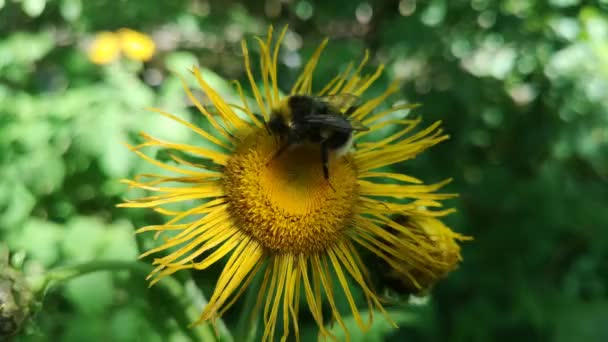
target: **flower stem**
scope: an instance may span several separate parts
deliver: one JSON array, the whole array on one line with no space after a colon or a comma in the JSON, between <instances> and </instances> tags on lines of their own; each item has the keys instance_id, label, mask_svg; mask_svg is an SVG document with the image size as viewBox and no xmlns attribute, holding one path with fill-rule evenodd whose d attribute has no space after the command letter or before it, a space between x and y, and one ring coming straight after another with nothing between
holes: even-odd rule
<instances>
[{"instance_id":1,"label":"flower stem","mask_svg":"<svg viewBox=\"0 0 608 342\"><path fill-rule=\"evenodd\" d=\"M169 310L184 333L194 340L199 341L215 341L216 337L209 324L191 326L192 323L198 320L199 310L191 305L192 301L188 297L188 291L181 283L174 278L168 276L151 288L151 291L157 291L159 296L172 298L166 302L171 303ZM37 284L33 286L33 291L38 299L41 301L49 290L74 278L98 271L114 271L127 270L141 275L142 279L153 270L150 265L141 262L123 261L106 261L96 260L85 263L57 268L46 273L45 277ZM228 331L222 329L221 340L233 340Z\"/></svg>"}]
</instances>

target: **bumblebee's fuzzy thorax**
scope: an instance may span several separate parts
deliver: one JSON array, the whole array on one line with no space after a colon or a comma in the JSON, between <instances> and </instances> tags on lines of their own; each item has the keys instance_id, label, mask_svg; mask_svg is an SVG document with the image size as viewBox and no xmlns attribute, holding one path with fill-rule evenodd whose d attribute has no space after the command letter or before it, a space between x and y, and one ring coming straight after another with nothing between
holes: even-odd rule
<instances>
[{"instance_id":1,"label":"bumblebee's fuzzy thorax","mask_svg":"<svg viewBox=\"0 0 608 342\"><path fill-rule=\"evenodd\" d=\"M289 150L290 146L305 143L318 144L320 152L325 180L329 180L329 169L328 162L330 154L343 155L350 151L353 144L353 132L367 130L369 129L349 116L355 108L356 96L348 94L340 94L326 97L317 97L306 95L292 95L280 101L276 109L272 111L268 126L269 131L280 138L281 144L275 154L275 158L284 152Z\"/></svg>"}]
</instances>

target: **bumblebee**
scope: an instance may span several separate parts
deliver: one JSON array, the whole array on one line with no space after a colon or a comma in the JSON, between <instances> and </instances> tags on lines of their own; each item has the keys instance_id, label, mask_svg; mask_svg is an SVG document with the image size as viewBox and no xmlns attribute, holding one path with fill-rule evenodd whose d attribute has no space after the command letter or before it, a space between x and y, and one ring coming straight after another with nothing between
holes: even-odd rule
<instances>
[{"instance_id":1,"label":"bumblebee","mask_svg":"<svg viewBox=\"0 0 608 342\"><path fill-rule=\"evenodd\" d=\"M358 100L357 96L349 94L340 94L321 97L302 95L292 95L283 100L277 109L273 110L267 126L271 134L280 137L281 144L272 159L280 155L291 146L307 142L319 144L324 178L329 181L329 153L332 152L339 156L348 152L353 144L353 132L370 130L350 116L357 108L356 104Z\"/></svg>"}]
</instances>

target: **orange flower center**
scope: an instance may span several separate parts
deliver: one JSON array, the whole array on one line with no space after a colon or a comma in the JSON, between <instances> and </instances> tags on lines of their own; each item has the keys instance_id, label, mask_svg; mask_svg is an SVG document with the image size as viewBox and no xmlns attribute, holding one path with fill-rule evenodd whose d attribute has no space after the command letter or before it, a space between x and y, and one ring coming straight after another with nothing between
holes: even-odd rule
<instances>
[{"instance_id":1,"label":"orange flower center","mask_svg":"<svg viewBox=\"0 0 608 342\"><path fill-rule=\"evenodd\" d=\"M277 158L272 159L280 143L263 131L249 135L235 151L225 168L224 188L230 205L229 209L238 227L258 241L261 245L275 252L309 253L325 249L341 237L343 232L350 224L355 206L359 198L358 194L357 173L349 156L341 157L330 156L329 170L330 176L329 181L323 177L319 146L314 144L293 146Z\"/></svg>"}]
</instances>

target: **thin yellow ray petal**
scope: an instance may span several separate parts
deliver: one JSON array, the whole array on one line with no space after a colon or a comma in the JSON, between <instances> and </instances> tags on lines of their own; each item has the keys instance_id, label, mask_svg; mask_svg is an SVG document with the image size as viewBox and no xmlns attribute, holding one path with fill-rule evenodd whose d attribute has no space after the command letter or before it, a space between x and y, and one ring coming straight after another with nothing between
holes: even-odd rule
<instances>
[{"instance_id":1,"label":"thin yellow ray petal","mask_svg":"<svg viewBox=\"0 0 608 342\"><path fill-rule=\"evenodd\" d=\"M358 309L355 303L349 288L348 283L344 274L342 268L340 264L337 260L335 255L332 249L328 249L327 253L337 277L340 284L343 290L348 302L351 309L352 314L358 326L364 331L365 331L369 328L362 320Z\"/></svg>"},{"instance_id":2,"label":"thin yellow ray petal","mask_svg":"<svg viewBox=\"0 0 608 342\"><path fill-rule=\"evenodd\" d=\"M343 242L336 245L332 250L335 256L337 256L341 263L346 269L350 275L362 288L366 294L371 292L367 286L366 282L363 275L362 271L365 272L364 264L358 264L354 261L355 257L353 256L359 254L353 250L349 249L350 242ZM364 270L360 270L361 267ZM332 259L332 264L334 261Z\"/></svg>"},{"instance_id":3,"label":"thin yellow ray petal","mask_svg":"<svg viewBox=\"0 0 608 342\"><path fill-rule=\"evenodd\" d=\"M437 217L444 216L454 212L456 209L434 210L429 210L425 207L442 207L441 203L436 201L424 200L415 200L406 204L401 204L382 201L362 196L359 199L359 204L357 208L357 213L386 214L397 214L405 216L411 216L416 215L420 216Z\"/></svg>"},{"instance_id":4,"label":"thin yellow ray petal","mask_svg":"<svg viewBox=\"0 0 608 342\"><path fill-rule=\"evenodd\" d=\"M289 258L282 256L274 256L278 259L279 266L277 278L277 286L276 293L273 297L274 300L267 325L262 340L266 341L268 336L268 341L273 341L276 324L279 305L281 303L287 270L288 262Z\"/></svg>"},{"instance_id":5,"label":"thin yellow ray petal","mask_svg":"<svg viewBox=\"0 0 608 342\"><path fill-rule=\"evenodd\" d=\"M361 72L363 68L367 63L369 60L369 51L365 50L364 56L361 61L359 65L353 74L348 80L347 82L340 91L342 93L351 93L353 90L357 82L359 81ZM359 94L354 94L357 95Z\"/></svg>"},{"instance_id":6,"label":"thin yellow ray petal","mask_svg":"<svg viewBox=\"0 0 608 342\"><path fill-rule=\"evenodd\" d=\"M183 88L187 96L191 103L193 103L198 110L210 123L213 127L215 132L217 132L221 135L233 146L235 142L233 138L225 128L219 124L214 115L211 114L200 102L194 95L190 90L184 78L180 75L179 77Z\"/></svg>"},{"instance_id":7,"label":"thin yellow ray petal","mask_svg":"<svg viewBox=\"0 0 608 342\"><path fill-rule=\"evenodd\" d=\"M361 83L357 85L357 89L352 92L356 95L359 96L365 92L377 79L381 76L385 66L382 64L377 67L377 68L375 72L371 75L361 84Z\"/></svg>"},{"instance_id":8,"label":"thin yellow ray petal","mask_svg":"<svg viewBox=\"0 0 608 342\"><path fill-rule=\"evenodd\" d=\"M167 224L163 224L161 225L151 225L142 227L137 229L134 233L138 234L140 233L154 231L175 230L180 230L188 226L188 224L177 224L173 225Z\"/></svg>"},{"instance_id":9,"label":"thin yellow ray petal","mask_svg":"<svg viewBox=\"0 0 608 342\"><path fill-rule=\"evenodd\" d=\"M343 85L342 90L341 88L340 93L345 93L350 94L354 92L354 89L357 83L361 81L361 76L360 76L356 74L349 77L351 78L347 81L347 83Z\"/></svg>"},{"instance_id":10,"label":"thin yellow ray petal","mask_svg":"<svg viewBox=\"0 0 608 342\"><path fill-rule=\"evenodd\" d=\"M242 242L238 240L238 234L233 236L224 243L212 253L207 256L206 258L199 262L193 263L193 268L197 270L203 270L207 268L221 259L236 247L237 243Z\"/></svg>"},{"instance_id":11,"label":"thin yellow ray petal","mask_svg":"<svg viewBox=\"0 0 608 342\"><path fill-rule=\"evenodd\" d=\"M373 112L373 110L381 104L385 102L388 97L399 90L399 81L394 81L396 82L391 83L385 92L381 95L368 101L357 109L352 115L352 117L360 121L364 121L367 115Z\"/></svg>"},{"instance_id":12,"label":"thin yellow ray petal","mask_svg":"<svg viewBox=\"0 0 608 342\"><path fill-rule=\"evenodd\" d=\"M177 188L176 190L169 192L165 192L155 195L132 199L132 200L127 199L124 204L123 202L120 207L134 207L138 204L147 203L149 204L156 201L169 201L168 203L174 200L181 200L179 201L187 200L191 195L193 199L196 198L217 197L221 190L219 186L213 185L201 184L201 186L189 188ZM141 188L145 189L149 187L142 186Z\"/></svg>"},{"instance_id":13,"label":"thin yellow ray petal","mask_svg":"<svg viewBox=\"0 0 608 342\"><path fill-rule=\"evenodd\" d=\"M302 279L304 290L306 300L311 313L321 332L325 336L329 336L331 335L325 328L322 315L322 309L321 307L322 303L320 300L320 295L318 298L316 295L308 275L308 263L307 259L304 255L300 255L298 261L298 265L301 276L302 274Z\"/></svg>"},{"instance_id":14,"label":"thin yellow ray petal","mask_svg":"<svg viewBox=\"0 0 608 342\"><path fill-rule=\"evenodd\" d=\"M233 252L229 259L231 265L224 266L212 295L204 309L199 319L195 324L217 317L217 311L221 306L220 302L224 301L232 294L223 290L241 266L243 265L234 261L240 261L243 255L245 260L247 258L246 254L242 253L249 242L245 240L241 240Z\"/></svg>"},{"instance_id":15,"label":"thin yellow ray petal","mask_svg":"<svg viewBox=\"0 0 608 342\"><path fill-rule=\"evenodd\" d=\"M205 189L221 187L220 186L219 180L212 179L203 181L197 184L196 187L187 186L189 187L178 187L156 186L152 186L126 179L119 182L129 185L131 187L157 192L164 193L178 194L197 193ZM168 194L162 194L161 196L165 196Z\"/></svg>"},{"instance_id":16,"label":"thin yellow ray petal","mask_svg":"<svg viewBox=\"0 0 608 342\"><path fill-rule=\"evenodd\" d=\"M272 98L270 86L269 81L269 75L268 75L271 62L269 48L263 40L258 37L255 37L256 41L257 41L260 48L260 70L262 77L262 81L265 99L265 104L269 106L268 111L272 108ZM268 34L268 39L272 39L272 31L270 28Z\"/></svg>"},{"instance_id":17,"label":"thin yellow ray petal","mask_svg":"<svg viewBox=\"0 0 608 342\"><path fill-rule=\"evenodd\" d=\"M235 85L243 106L241 110L246 113L249 118L254 124L255 126L259 128L264 126L264 124L260 122L251 109L245 96L241 85L240 82L236 81L231 82Z\"/></svg>"},{"instance_id":18,"label":"thin yellow ray petal","mask_svg":"<svg viewBox=\"0 0 608 342\"><path fill-rule=\"evenodd\" d=\"M270 265L267 265L266 269L265 269L263 278L256 301L256 303L252 312L252 316L250 322L250 323L254 323L254 317L257 317L257 314L261 308L262 303L264 298L270 298L267 296L265 296L267 291L270 279L272 276L272 269Z\"/></svg>"},{"instance_id":19,"label":"thin yellow ray petal","mask_svg":"<svg viewBox=\"0 0 608 342\"><path fill-rule=\"evenodd\" d=\"M191 243L185 246L183 246L168 255L161 258L154 259L153 264L157 265L159 264L167 266L174 260L182 256L187 253L190 253L197 246L202 243L206 240L210 238L209 233L201 238L203 239L198 239L197 243ZM177 243L169 242L144 253L139 257L141 258L176 246L184 242L176 241ZM212 238L219 229L219 233L224 230L221 228L226 228L230 229L230 227L220 227L220 228L210 232ZM236 234L238 231L234 228L230 230L232 234L227 234L228 236ZM220 238L224 236L225 235L220 235Z\"/></svg>"},{"instance_id":20,"label":"thin yellow ray petal","mask_svg":"<svg viewBox=\"0 0 608 342\"><path fill-rule=\"evenodd\" d=\"M174 217L165 223L167 224L173 224L178 222L185 218L195 214L202 214L212 212L225 212L226 205L225 202L225 198L217 198L204 203L184 211L168 211L161 208L156 208L155 210L165 215L173 216Z\"/></svg>"},{"instance_id":21,"label":"thin yellow ray petal","mask_svg":"<svg viewBox=\"0 0 608 342\"><path fill-rule=\"evenodd\" d=\"M229 123L235 131L239 131L246 127L248 127L248 123L244 121L240 118L238 116L223 99L203 78L198 68L193 68L192 72L197 80L199 85L203 90L211 101L213 105L217 110L223 119L225 123ZM229 130L226 130L226 133L231 136Z\"/></svg>"},{"instance_id":22,"label":"thin yellow ray petal","mask_svg":"<svg viewBox=\"0 0 608 342\"><path fill-rule=\"evenodd\" d=\"M336 254L349 273L361 287L364 291L368 303L369 311L369 315L367 329L370 327L373 321L373 315L372 304L382 313L385 318L392 326L396 328L398 327L394 321L390 317L383 307L377 295L368 287L366 279L367 279L366 270L365 266L354 247L350 241L345 241L341 249L336 249L334 250Z\"/></svg>"},{"instance_id":23,"label":"thin yellow ray petal","mask_svg":"<svg viewBox=\"0 0 608 342\"><path fill-rule=\"evenodd\" d=\"M443 136L443 129L440 128L442 122L441 120L435 122L426 128L399 142L400 143L410 143L418 140L427 139L433 139L438 137Z\"/></svg>"},{"instance_id":24,"label":"thin yellow ray petal","mask_svg":"<svg viewBox=\"0 0 608 342\"><path fill-rule=\"evenodd\" d=\"M324 96L331 88L337 84L339 80L344 79L344 78L347 73L343 72L340 72L325 85L317 94L319 96ZM352 67L352 63L349 63L345 71L349 71Z\"/></svg>"},{"instance_id":25,"label":"thin yellow ray petal","mask_svg":"<svg viewBox=\"0 0 608 342\"><path fill-rule=\"evenodd\" d=\"M399 128L399 131L406 130L410 131L418 125L422 120L420 117L413 119L391 119L375 123L370 126L368 126L371 130L358 133L357 137L363 136L363 133L367 134L371 131L377 132L387 127L396 126L408 126L404 129ZM367 142L364 144L373 144L373 142Z\"/></svg>"},{"instance_id":26,"label":"thin yellow ray petal","mask_svg":"<svg viewBox=\"0 0 608 342\"><path fill-rule=\"evenodd\" d=\"M290 288L293 287L292 291L293 295L289 304L289 309L293 323L294 329L294 335L296 339L296 342L300 342L300 334L298 320L299 311L300 293L300 273L296 265L294 268L292 277L292 284L290 284Z\"/></svg>"},{"instance_id":27,"label":"thin yellow ray petal","mask_svg":"<svg viewBox=\"0 0 608 342\"><path fill-rule=\"evenodd\" d=\"M412 158L429 147L434 145L449 138L447 135L440 135L440 131L430 136L426 136L438 126L432 125L432 130L427 129L406 139L377 150L369 149L365 151L357 151L354 157L360 171L364 172L373 169L407 160Z\"/></svg>"},{"instance_id":28,"label":"thin yellow ray petal","mask_svg":"<svg viewBox=\"0 0 608 342\"><path fill-rule=\"evenodd\" d=\"M266 109L266 106L261 95L258 87L255 81L255 79L252 73L251 68L248 49L245 39L241 43L241 48L243 53L245 66L245 70L247 74L252 90L260 111L265 121L268 121L269 117L269 113Z\"/></svg>"},{"instance_id":29,"label":"thin yellow ray petal","mask_svg":"<svg viewBox=\"0 0 608 342\"><path fill-rule=\"evenodd\" d=\"M232 294L238 286L240 286L244 278L252 271L263 256L263 252L257 242L252 242L249 238L244 238L240 243L239 250L243 245L242 252L235 250L217 282L216 287L208 305L201 316L201 321L215 316L217 311Z\"/></svg>"},{"instance_id":30,"label":"thin yellow ray petal","mask_svg":"<svg viewBox=\"0 0 608 342\"><path fill-rule=\"evenodd\" d=\"M314 266L311 261L310 265L311 267L312 276L313 282L313 289L315 297L316 302L320 304L318 304L319 312L319 318L320 316L322 323L323 321L323 314L322 307L323 303L321 294L322 288L319 272L315 271Z\"/></svg>"},{"instance_id":31,"label":"thin yellow ray petal","mask_svg":"<svg viewBox=\"0 0 608 342\"><path fill-rule=\"evenodd\" d=\"M398 163L415 158L419 154L430 147L448 139L448 136L444 136L436 139L426 139L422 141L411 144L405 143L400 143L378 150L361 152L355 155L355 161L361 171L374 170L386 166Z\"/></svg>"},{"instance_id":32,"label":"thin yellow ray petal","mask_svg":"<svg viewBox=\"0 0 608 342\"><path fill-rule=\"evenodd\" d=\"M181 248L177 251L165 257L158 259L160 261L154 263L175 265L184 264L189 262L205 252L215 247L236 235L239 230L226 224L225 226L219 225L207 230L195 238L192 238L191 242ZM186 253L190 253L187 256L179 260L176 260L181 257Z\"/></svg>"},{"instance_id":33,"label":"thin yellow ray petal","mask_svg":"<svg viewBox=\"0 0 608 342\"><path fill-rule=\"evenodd\" d=\"M191 233L196 229L204 225L210 225L210 227L220 222L229 222L230 218L229 214L226 209L229 205L225 204L220 206L209 208L209 212L201 218L197 220L192 222L188 227L178 234L173 237L173 239L179 239L186 236L192 236Z\"/></svg>"},{"instance_id":34,"label":"thin yellow ray petal","mask_svg":"<svg viewBox=\"0 0 608 342\"><path fill-rule=\"evenodd\" d=\"M214 178L218 179L222 178L223 174L219 172L223 171L223 166L217 164L217 163L210 165L206 165L187 161L179 157L172 153L169 153L169 156L171 159L179 164L191 167L197 169L206 170L204 171L219 173L222 175L219 177L214 177ZM208 177L208 178L212 178L213 177Z\"/></svg>"},{"instance_id":35,"label":"thin yellow ray petal","mask_svg":"<svg viewBox=\"0 0 608 342\"><path fill-rule=\"evenodd\" d=\"M277 286L279 269L279 262L277 258L272 258L272 269L271 276L272 276L269 288L268 289L267 299L266 300L263 313L263 322L267 325L269 321L270 307L272 304L272 300L274 297L274 292Z\"/></svg>"},{"instance_id":36,"label":"thin yellow ray petal","mask_svg":"<svg viewBox=\"0 0 608 342\"><path fill-rule=\"evenodd\" d=\"M131 146L127 145L131 150L143 159L152 164L159 167L172 172L188 175L195 176L201 176L206 174L206 172L195 171L191 170L184 169L166 164L158 161L146 155L140 151L131 148Z\"/></svg>"},{"instance_id":37,"label":"thin yellow ray petal","mask_svg":"<svg viewBox=\"0 0 608 342\"><path fill-rule=\"evenodd\" d=\"M235 294L229 302L223 305L221 310L219 311L218 316L223 316L224 313L231 308L247 289L259 270L263 264L262 262L258 262L254 267L254 269L248 274L246 279L244 283L240 287L239 291Z\"/></svg>"},{"instance_id":38,"label":"thin yellow ray petal","mask_svg":"<svg viewBox=\"0 0 608 342\"><path fill-rule=\"evenodd\" d=\"M136 230L135 233L138 234L149 231L164 230L163 227L168 227L172 230L174 229L170 227L176 227L175 229L183 230L179 234L168 240L176 239L180 237L186 235L183 233L188 233L193 230L204 224L208 221L208 217L217 213L215 212L189 223L173 224L173 223L179 221L173 219L163 225L146 226ZM145 256L143 254L140 258ZM153 228L158 227L160 228Z\"/></svg>"},{"instance_id":39,"label":"thin yellow ray petal","mask_svg":"<svg viewBox=\"0 0 608 342\"><path fill-rule=\"evenodd\" d=\"M271 78L274 97L272 104L273 107L278 105L280 100L279 95L279 91L277 79L278 56L280 47L283 41L285 36L288 29L288 25L285 25L279 36L279 37L275 43L275 48L273 53L273 57L272 64L270 70L270 74Z\"/></svg>"},{"instance_id":40,"label":"thin yellow ray petal","mask_svg":"<svg viewBox=\"0 0 608 342\"><path fill-rule=\"evenodd\" d=\"M380 129L380 126L386 126L401 123L405 123L407 127L401 129L387 137L381 140L372 142L364 142L359 144L357 152L360 153L364 153L376 149L382 148L405 135L411 132L418 124L421 120L394 120L399 122L390 122L392 121L383 122L377 125L378 129ZM375 130L375 128L370 128L370 131Z\"/></svg>"},{"instance_id":41,"label":"thin yellow ray petal","mask_svg":"<svg viewBox=\"0 0 608 342\"><path fill-rule=\"evenodd\" d=\"M351 235L352 240L364 248L368 250L388 263L392 266L394 262L382 249L377 247L370 242L363 238L363 235L356 234L358 235L352 234L354 235Z\"/></svg>"},{"instance_id":42,"label":"thin yellow ray petal","mask_svg":"<svg viewBox=\"0 0 608 342\"><path fill-rule=\"evenodd\" d=\"M184 195L178 196L168 196L161 199L153 200L155 199L149 200L143 199L143 201L140 199L119 204L119 207L128 208L149 208L156 207L161 205L180 202L198 199L204 199L222 196L223 192L219 189L214 189L205 192L201 192L193 194Z\"/></svg>"},{"instance_id":43,"label":"thin yellow ray petal","mask_svg":"<svg viewBox=\"0 0 608 342\"><path fill-rule=\"evenodd\" d=\"M396 242L390 246L369 235L361 233L355 240L363 245L362 241L367 241L366 248L383 258L392 268L404 272L413 267L422 270L424 270L433 265L441 264L442 263L434 258L427 252L435 247L427 245L421 246L411 241L406 241ZM370 243L373 247L369 245Z\"/></svg>"},{"instance_id":44,"label":"thin yellow ray petal","mask_svg":"<svg viewBox=\"0 0 608 342\"><path fill-rule=\"evenodd\" d=\"M456 194L448 194L434 193L438 190L453 180L451 179L448 179L434 184L424 185L384 184L371 182L363 180L358 180L360 194L364 196L377 196L399 198L430 199L446 199L456 197Z\"/></svg>"},{"instance_id":45,"label":"thin yellow ray petal","mask_svg":"<svg viewBox=\"0 0 608 342\"><path fill-rule=\"evenodd\" d=\"M374 172L369 171L361 173L358 177L359 179L372 178L389 179L393 179L393 180L405 182L417 184L422 184L422 181L414 177L404 174L399 173L381 172Z\"/></svg>"},{"instance_id":46,"label":"thin yellow ray petal","mask_svg":"<svg viewBox=\"0 0 608 342\"><path fill-rule=\"evenodd\" d=\"M324 268L318 255L313 255L312 258L313 273L315 268L319 276L327 297L327 300L331 308L333 317L334 317L343 330L345 334L346 340L350 340L350 334L336 306L332 286L329 278L331 275L327 266Z\"/></svg>"},{"instance_id":47,"label":"thin yellow ray petal","mask_svg":"<svg viewBox=\"0 0 608 342\"><path fill-rule=\"evenodd\" d=\"M409 103L407 104L395 105L388 109L380 111L373 115L365 119L361 122L365 125L373 125L369 128L376 126L375 122L380 120L392 113L402 110L409 110L417 108L421 106L421 104L415 103Z\"/></svg>"},{"instance_id":48,"label":"thin yellow ray petal","mask_svg":"<svg viewBox=\"0 0 608 342\"><path fill-rule=\"evenodd\" d=\"M347 79L354 65L352 62L347 65L345 70L341 73L340 73L325 86L319 93L320 96L327 94L328 95L335 95L342 87L344 83Z\"/></svg>"},{"instance_id":49,"label":"thin yellow ray petal","mask_svg":"<svg viewBox=\"0 0 608 342\"><path fill-rule=\"evenodd\" d=\"M429 257L426 251L433 248L431 244L423 240L412 232L406 229L402 226L391 220L387 219L386 224L404 234L404 237L399 238L393 233L368 221L368 222L361 218L356 220L357 226L356 230L365 230L365 232L370 234L361 234L361 237L367 240L380 248L387 253L392 255L399 256L400 252L395 246L410 247L407 249L412 249L408 253L407 257L413 260L429 260ZM383 241L377 239L379 238Z\"/></svg>"},{"instance_id":50,"label":"thin yellow ray petal","mask_svg":"<svg viewBox=\"0 0 608 342\"><path fill-rule=\"evenodd\" d=\"M203 175L194 177L193 176L187 177L169 177L164 175L158 174L139 174L134 177L134 181L144 184L153 186L158 185L165 183L200 183L203 181L210 179L220 179L223 175L222 173L209 171ZM142 181L143 178L148 178L153 179L148 181Z\"/></svg>"},{"instance_id":51,"label":"thin yellow ray petal","mask_svg":"<svg viewBox=\"0 0 608 342\"><path fill-rule=\"evenodd\" d=\"M234 239L239 241L239 244L233 253L224 266L225 269L229 269L233 267L236 263L240 262L239 255L243 254L242 258L247 256L246 251L249 249L254 249L259 247L257 243L253 242L249 236L245 234L240 234ZM229 276L221 282L219 280L216 284L216 288L221 285L225 286L230 280Z\"/></svg>"},{"instance_id":52,"label":"thin yellow ray petal","mask_svg":"<svg viewBox=\"0 0 608 342\"><path fill-rule=\"evenodd\" d=\"M293 259L291 255L287 255L283 258L287 259L285 267L286 274L285 277L285 288L283 300L283 326L284 328L283 335L280 341L285 342L289 334L290 318L289 309L291 305L291 301L293 300L293 292L294 288L293 279Z\"/></svg>"},{"instance_id":53,"label":"thin yellow ray petal","mask_svg":"<svg viewBox=\"0 0 608 342\"><path fill-rule=\"evenodd\" d=\"M202 262L198 263L189 263L184 265L176 264L161 264L152 272L150 274L147 279L154 277L151 283L151 285L159 281L163 278L181 270L192 269L203 269L216 262L230 252L230 248L234 247L234 240L230 240L220 248L205 258Z\"/></svg>"},{"instance_id":54,"label":"thin yellow ray petal","mask_svg":"<svg viewBox=\"0 0 608 342\"><path fill-rule=\"evenodd\" d=\"M159 114L160 114L173 120L187 127L205 139L217 145L230 150L231 148L223 142L221 141L204 130L178 117L174 115L157 108L152 107L148 107L145 109Z\"/></svg>"},{"instance_id":55,"label":"thin yellow ray petal","mask_svg":"<svg viewBox=\"0 0 608 342\"><path fill-rule=\"evenodd\" d=\"M312 82L312 74L316 67L318 61L321 54L328 42L328 39L324 39L323 41L317 48L309 60L302 72L299 76L291 89L290 94L311 94L310 89Z\"/></svg>"}]
</instances>

